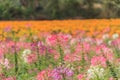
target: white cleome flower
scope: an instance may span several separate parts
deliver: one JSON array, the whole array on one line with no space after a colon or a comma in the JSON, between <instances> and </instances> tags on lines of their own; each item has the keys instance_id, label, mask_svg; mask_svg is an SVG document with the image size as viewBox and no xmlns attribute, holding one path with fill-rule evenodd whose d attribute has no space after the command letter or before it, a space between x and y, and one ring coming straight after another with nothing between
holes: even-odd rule
<instances>
[{"instance_id":1,"label":"white cleome flower","mask_svg":"<svg viewBox=\"0 0 120 80\"><path fill-rule=\"evenodd\" d=\"M97 66L93 66L95 67L91 66L89 70L88 68L87 75L89 79L95 79L99 78L100 79L104 78L104 71L105 73L104 69Z\"/></svg>"},{"instance_id":2,"label":"white cleome flower","mask_svg":"<svg viewBox=\"0 0 120 80\"><path fill-rule=\"evenodd\" d=\"M111 45L112 41L110 39L108 42L108 45L112 46Z\"/></svg>"},{"instance_id":3,"label":"white cleome flower","mask_svg":"<svg viewBox=\"0 0 120 80\"><path fill-rule=\"evenodd\" d=\"M27 55L31 54L31 50L30 49L26 49L23 51L22 57L26 63L27 62L27 58L26 60Z\"/></svg>"},{"instance_id":4,"label":"white cleome flower","mask_svg":"<svg viewBox=\"0 0 120 80\"><path fill-rule=\"evenodd\" d=\"M119 34L116 33L112 35L112 38L115 39L119 38Z\"/></svg>"},{"instance_id":5,"label":"white cleome flower","mask_svg":"<svg viewBox=\"0 0 120 80\"><path fill-rule=\"evenodd\" d=\"M24 56L26 54L31 54L31 50L29 49L25 49L23 52Z\"/></svg>"},{"instance_id":6,"label":"white cleome flower","mask_svg":"<svg viewBox=\"0 0 120 80\"><path fill-rule=\"evenodd\" d=\"M78 42L77 39L74 38L70 40L70 45L73 45L77 43Z\"/></svg>"},{"instance_id":7,"label":"white cleome flower","mask_svg":"<svg viewBox=\"0 0 120 80\"><path fill-rule=\"evenodd\" d=\"M103 40L105 40L109 38L109 34L104 34L102 37Z\"/></svg>"}]
</instances>

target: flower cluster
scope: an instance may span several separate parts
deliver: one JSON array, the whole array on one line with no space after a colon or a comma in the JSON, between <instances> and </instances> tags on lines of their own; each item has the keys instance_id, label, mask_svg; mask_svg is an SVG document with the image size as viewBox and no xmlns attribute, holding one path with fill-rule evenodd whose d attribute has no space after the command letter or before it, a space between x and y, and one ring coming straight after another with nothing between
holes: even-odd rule
<instances>
[{"instance_id":1,"label":"flower cluster","mask_svg":"<svg viewBox=\"0 0 120 80\"><path fill-rule=\"evenodd\" d=\"M58 67L53 70L52 73L53 80L62 80L67 79L68 80L72 77L74 73L73 70L72 70L69 68L65 68L61 66L62 67Z\"/></svg>"},{"instance_id":2,"label":"flower cluster","mask_svg":"<svg viewBox=\"0 0 120 80\"><path fill-rule=\"evenodd\" d=\"M95 67L91 66L89 70L88 68L87 75L88 79L92 79L95 80L93 79L101 80L99 79L103 80L105 75L105 70L104 69L97 66L93 66Z\"/></svg>"}]
</instances>

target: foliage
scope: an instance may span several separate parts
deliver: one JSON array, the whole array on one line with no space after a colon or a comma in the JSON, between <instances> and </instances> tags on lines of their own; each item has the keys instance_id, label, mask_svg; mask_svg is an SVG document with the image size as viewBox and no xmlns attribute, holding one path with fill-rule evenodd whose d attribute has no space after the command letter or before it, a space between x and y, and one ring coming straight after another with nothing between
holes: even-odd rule
<instances>
[{"instance_id":1,"label":"foliage","mask_svg":"<svg viewBox=\"0 0 120 80\"><path fill-rule=\"evenodd\" d=\"M0 0L0 19L58 19L75 18L119 18L120 16L120 1L118 0Z\"/></svg>"}]
</instances>

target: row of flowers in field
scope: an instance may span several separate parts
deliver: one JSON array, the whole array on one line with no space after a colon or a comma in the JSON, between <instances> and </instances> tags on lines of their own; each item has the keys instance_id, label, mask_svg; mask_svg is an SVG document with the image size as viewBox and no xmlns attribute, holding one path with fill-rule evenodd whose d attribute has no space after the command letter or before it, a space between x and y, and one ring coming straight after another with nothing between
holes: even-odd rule
<instances>
[{"instance_id":1,"label":"row of flowers in field","mask_svg":"<svg viewBox=\"0 0 120 80\"><path fill-rule=\"evenodd\" d=\"M0 24L0 33L2 29L6 26L11 26L15 29L13 30L18 30L19 28L23 29L22 32L23 33L27 32L26 31L25 25L27 27L33 26L31 27L32 31L32 32L36 33L40 31L44 31L49 32L59 30L66 32L73 32L77 30L84 30L88 32L90 34L88 35L93 35L93 32L97 30L99 30L100 33L104 28L105 28L109 26L110 28L111 26L111 30L110 34L113 34L115 32L120 33L120 19L97 19L99 20L95 19L91 19L87 20L56 20L46 21L48 20L40 21L1 21Z\"/></svg>"},{"instance_id":2,"label":"row of flowers in field","mask_svg":"<svg viewBox=\"0 0 120 80\"><path fill-rule=\"evenodd\" d=\"M33 34L30 29L28 29L28 33L24 33L24 35L20 36L16 36L20 33L19 29L18 31L14 31L13 29L9 27L3 29L1 34L0 49L0 80L120 80L120 37L118 33L115 33L111 35L109 35L109 28L106 28L102 33L93 35L90 36L86 35L86 31L83 30L74 32L74 34L70 33L66 33L58 31L48 32L40 32L40 34ZM102 36L98 37L96 37L100 35Z\"/></svg>"}]
</instances>

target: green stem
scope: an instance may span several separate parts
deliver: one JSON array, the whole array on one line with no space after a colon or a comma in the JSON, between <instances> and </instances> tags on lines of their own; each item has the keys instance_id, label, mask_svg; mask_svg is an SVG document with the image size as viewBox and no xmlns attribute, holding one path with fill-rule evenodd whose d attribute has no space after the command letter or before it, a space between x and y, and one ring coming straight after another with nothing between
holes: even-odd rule
<instances>
[{"instance_id":1,"label":"green stem","mask_svg":"<svg viewBox=\"0 0 120 80\"><path fill-rule=\"evenodd\" d=\"M37 51L38 63L38 69L41 70L40 66L41 62L39 52L39 48L37 46Z\"/></svg>"},{"instance_id":2,"label":"green stem","mask_svg":"<svg viewBox=\"0 0 120 80\"><path fill-rule=\"evenodd\" d=\"M114 80L118 80L118 79L117 75L114 69L110 63L109 61L105 62L107 63L107 67L108 66L112 76L114 76L112 77L116 79Z\"/></svg>"},{"instance_id":3,"label":"green stem","mask_svg":"<svg viewBox=\"0 0 120 80\"><path fill-rule=\"evenodd\" d=\"M60 56L61 64L64 64L64 58L63 60L64 55L63 57L63 51L60 45L58 46L59 48Z\"/></svg>"},{"instance_id":4,"label":"green stem","mask_svg":"<svg viewBox=\"0 0 120 80\"><path fill-rule=\"evenodd\" d=\"M17 54L16 49L14 54L15 60L15 73L19 72L18 71L18 63Z\"/></svg>"},{"instance_id":5,"label":"green stem","mask_svg":"<svg viewBox=\"0 0 120 80\"><path fill-rule=\"evenodd\" d=\"M15 65L15 74L17 74L18 70L18 60L17 55L18 57L16 49L16 41L15 36L15 32L13 30L12 35L13 35L13 39L15 42L14 48L13 46L15 52L14 53Z\"/></svg>"},{"instance_id":6,"label":"green stem","mask_svg":"<svg viewBox=\"0 0 120 80\"><path fill-rule=\"evenodd\" d=\"M106 62L107 65L111 73L111 74L115 80L119 80L118 79L117 75L111 63L109 62L103 52L102 55L105 59L106 58L107 61Z\"/></svg>"},{"instance_id":7,"label":"green stem","mask_svg":"<svg viewBox=\"0 0 120 80\"><path fill-rule=\"evenodd\" d=\"M47 66L47 59L49 59L47 55L48 55L48 52L46 47L45 59L45 66Z\"/></svg>"}]
</instances>

